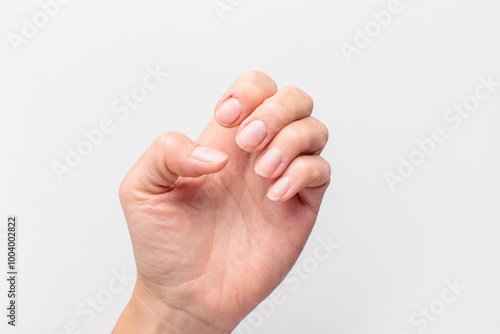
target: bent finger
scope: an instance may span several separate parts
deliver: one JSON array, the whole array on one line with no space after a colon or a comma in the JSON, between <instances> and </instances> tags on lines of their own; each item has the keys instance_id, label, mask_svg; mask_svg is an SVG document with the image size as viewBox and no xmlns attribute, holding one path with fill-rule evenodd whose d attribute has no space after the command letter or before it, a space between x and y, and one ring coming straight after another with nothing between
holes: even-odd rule
<instances>
[{"instance_id":1,"label":"bent finger","mask_svg":"<svg viewBox=\"0 0 500 334\"><path fill-rule=\"evenodd\" d=\"M275 136L281 129L293 122L304 118L310 115L313 109L313 100L309 95L298 88L290 85L279 90L276 94L265 101L250 115L243 121L238 130L236 141L241 148L248 152L254 152L263 149Z\"/></svg>"},{"instance_id":2,"label":"bent finger","mask_svg":"<svg viewBox=\"0 0 500 334\"><path fill-rule=\"evenodd\" d=\"M290 199L295 195L299 194L302 200L316 210L319 208L323 195L330 182L331 172L331 168L328 162L318 155L306 155L298 157L293 160L283 174L274 182L270 185L267 196L270 200L283 202Z\"/></svg>"},{"instance_id":3,"label":"bent finger","mask_svg":"<svg viewBox=\"0 0 500 334\"><path fill-rule=\"evenodd\" d=\"M264 150L261 154L254 168L256 173L263 177L272 179L282 174L292 160L301 154L318 154L322 151L326 144L328 139L328 130L326 126L314 117L307 117L300 120L293 122L281 130Z\"/></svg>"},{"instance_id":4,"label":"bent finger","mask_svg":"<svg viewBox=\"0 0 500 334\"><path fill-rule=\"evenodd\" d=\"M181 133L173 132L169 132L157 138L131 169L122 182L120 189L120 197L131 192L140 192L150 194L159 194L169 191L174 182L181 176L186 177L198 177L205 174L210 174L220 171L228 163L228 155L217 150L199 145Z\"/></svg>"},{"instance_id":5,"label":"bent finger","mask_svg":"<svg viewBox=\"0 0 500 334\"><path fill-rule=\"evenodd\" d=\"M221 98L215 109L215 117L219 124L225 127L234 127L238 125L260 105L268 98L274 95L277 91L277 84L268 76L262 72L254 71L241 75L237 79Z\"/></svg>"}]
</instances>

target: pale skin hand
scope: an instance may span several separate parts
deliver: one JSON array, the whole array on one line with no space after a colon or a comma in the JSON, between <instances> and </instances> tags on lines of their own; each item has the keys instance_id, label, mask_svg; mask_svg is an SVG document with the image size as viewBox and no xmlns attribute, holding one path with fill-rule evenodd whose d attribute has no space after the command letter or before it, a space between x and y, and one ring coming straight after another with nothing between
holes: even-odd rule
<instances>
[{"instance_id":1,"label":"pale skin hand","mask_svg":"<svg viewBox=\"0 0 500 334\"><path fill-rule=\"evenodd\" d=\"M273 291L291 269L302 250L314 225L323 195L330 181L330 166L319 154L326 144L328 133L326 126L310 115L313 107L312 99L296 87L284 87L278 91L275 82L262 72L250 72L239 77L223 96L216 107L214 117L196 142L178 133L168 133L161 136L152 144L124 178L120 188L120 198L132 240L138 275L133 295L113 330L115 334L136 333L230 333L245 316ZM268 151L271 158L262 158Z\"/></svg>"}]
</instances>

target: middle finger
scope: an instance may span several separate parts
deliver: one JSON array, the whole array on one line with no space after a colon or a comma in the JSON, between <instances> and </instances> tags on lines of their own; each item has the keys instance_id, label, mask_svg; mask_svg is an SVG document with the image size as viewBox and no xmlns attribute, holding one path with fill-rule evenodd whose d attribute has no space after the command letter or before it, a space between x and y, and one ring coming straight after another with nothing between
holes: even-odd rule
<instances>
[{"instance_id":1,"label":"middle finger","mask_svg":"<svg viewBox=\"0 0 500 334\"><path fill-rule=\"evenodd\" d=\"M281 129L292 122L308 116L312 113L313 107L313 101L311 97L301 90L295 87L284 87L271 97L267 99L251 114L244 120L237 131L236 142L242 149L248 152L254 152L262 150L274 137Z\"/></svg>"}]
</instances>

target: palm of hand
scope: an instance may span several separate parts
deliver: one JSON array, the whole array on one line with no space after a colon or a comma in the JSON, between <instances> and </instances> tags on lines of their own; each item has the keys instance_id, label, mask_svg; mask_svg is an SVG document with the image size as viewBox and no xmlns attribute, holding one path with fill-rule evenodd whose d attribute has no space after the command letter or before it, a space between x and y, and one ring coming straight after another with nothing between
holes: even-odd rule
<instances>
[{"instance_id":1,"label":"palm of hand","mask_svg":"<svg viewBox=\"0 0 500 334\"><path fill-rule=\"evenodd\" d=\"M253 169L258 153L248 153L239 148L234 140L236 129L224 129L213 120L198 140L199 144L217 149L230 155L228 166L218 173L197 178L179 178L168 192L144 197L131 208L125 210L136 257L139 281L142 277L147 289L153 296L173 307L183 310L203 321L215 324L218 328L232 328L282 281L299 255L310 233L316 218L318 208L304 203L298 194L286 202L272 202L265 196L271 181L258 176Z\"/></svg>"}]
</instances>

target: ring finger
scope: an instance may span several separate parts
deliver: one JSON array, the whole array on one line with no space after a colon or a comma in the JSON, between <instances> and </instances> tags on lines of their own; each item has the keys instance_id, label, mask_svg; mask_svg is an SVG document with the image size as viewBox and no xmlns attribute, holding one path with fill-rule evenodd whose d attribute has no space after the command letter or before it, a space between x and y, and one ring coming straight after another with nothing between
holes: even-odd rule
<instances>
[{"instance_id":1,"label":"ring finger","mask_svg":"<svg viewBox=\"0 0 500 334\"><path fill-rule=\"evenodd\" d=\"M313 108L313 102L311 97L301 90L295 87L284 87L271 97L267 99L251 114L245 119L239 127L236 138L238 145L244 150L248 152L254 152L262 150L274 137L282 128L295 121L301 119L310 115Z\"/></svg>"},{"instance_id":2,"label":"ring finger","mask_svg":"<svg viewBox=\"0 0 500 334\"><path fill-rule=\"evenodd\" d=\"M282 129L260 155L254 168L256 173L262 177L272 179L277 177L283 173L292 160L301 154L319 154L323 149L328 139L328 131L326 126L314 117L306 117L306 118L293 122Z\"/></svg>"}]
</instances>

